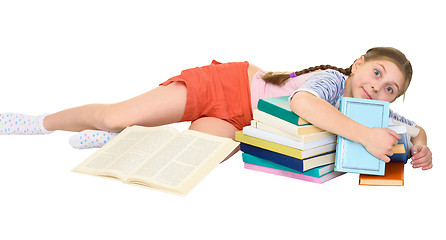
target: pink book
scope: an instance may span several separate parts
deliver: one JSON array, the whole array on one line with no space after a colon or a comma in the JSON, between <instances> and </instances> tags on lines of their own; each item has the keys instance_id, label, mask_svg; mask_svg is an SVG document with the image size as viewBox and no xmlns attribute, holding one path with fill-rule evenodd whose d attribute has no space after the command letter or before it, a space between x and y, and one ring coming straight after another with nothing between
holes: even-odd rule
<instances>
[{"instance_id":1,"label":"pink book","mask_svg":"<svg viewBox=\"0 0 446 240\"><path fill-rule=\"evenodd\" d=\"M341 172L332 172L325 175L319 178L291 172L281 170L257 165L246 163L244 163L245 170L246 169L248 169L278 175L297 179L311 182L318 183L320 184L339 176L345 173Z\"/></svg>"}]
</instances>

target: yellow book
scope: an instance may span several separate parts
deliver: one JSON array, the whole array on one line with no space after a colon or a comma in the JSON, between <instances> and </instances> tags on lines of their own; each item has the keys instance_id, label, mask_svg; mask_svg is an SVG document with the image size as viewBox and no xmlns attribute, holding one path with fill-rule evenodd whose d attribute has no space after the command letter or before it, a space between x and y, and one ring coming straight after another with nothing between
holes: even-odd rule
<instances>
[{"instance_id":1,"label":"yellow book","mask_svg":"<svg viewBox=\"0 0 446 240\"><path fill-rule=\"evenodd\" d=\"M300 159L303 159L311 157L332 151L336 150L336 143L332 143L313 148L306 150L302 150L283 145L265 140L245 135L244 135L242 131L237 131L235 136L235 140L244 143L254 146L269 150L275 152L285 155Z\"/></svg>"},{"instance_id":2,"label":"yellow book","mask_svg":"<svg viewBox=\"0 0 446 240\"><path fill-rule=\"evenodd\" d=\"M404 144L396 144L398 145L394 145L392 148L392 152L395 153L405 153L405 148Z\"/></svg>"}]
</instances>

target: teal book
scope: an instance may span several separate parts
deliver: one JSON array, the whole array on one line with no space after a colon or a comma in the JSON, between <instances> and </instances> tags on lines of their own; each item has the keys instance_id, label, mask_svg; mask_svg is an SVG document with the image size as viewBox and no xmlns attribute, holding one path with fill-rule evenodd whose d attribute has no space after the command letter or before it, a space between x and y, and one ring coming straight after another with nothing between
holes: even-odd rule
<instances>
[{"instance_id":1,"label":"teal book","mask_svg":"<svg viewBox=\"0 0 446 240\"><path fill-rule=\"evenodd\" d=\"M374 175L384 175L385 171L385 162L377 158L368 152L361 144L342 137L338 136L337 140L335 164L335 171ZM389 120L389 102L383 101L364 99L341 97L340 106L339 110L345 115L355 121L368 127L380 127L387 128Z\"/></svg>"},{"instance_id":2,"label":"teal book","mask_svg":"<svg viewBox=\"0 0 446 240\"><path fill-rule=\"evenodd\" d=\"M311 124L305 120L301 118L292 111L290 107L289 96L281 96L283 97L265 98L259 100L258 105L258 109L262 111L275 116L281 119L299 126Z\"/></svg>"},{"instance_id":3,"label":"teal book","mask_svg":"<svg viewBox=\"0 0 446 240\"><path fill-rule=\"evenodd\" d=\"M300 174L314 177L319 178L331 172L333 172L334 167L334 163L322 166L316 167L307 171L303 172L298 171L279 164L245 153L242 153L242 156L243 162L255 165L257 165L265 167L272 168L284 171L296 173Z\"/></svg>"}]
</instances>

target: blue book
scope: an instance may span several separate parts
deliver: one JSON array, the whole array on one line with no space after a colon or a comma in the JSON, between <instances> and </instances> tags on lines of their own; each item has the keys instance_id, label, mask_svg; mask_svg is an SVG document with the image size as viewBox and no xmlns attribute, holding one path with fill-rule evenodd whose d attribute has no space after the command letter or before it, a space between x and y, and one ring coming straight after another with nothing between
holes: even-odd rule
<instances>
[{"instance_id":1,"label":"blue book","mask_svg":"<svg viewBox=\"0 0 446 240\"><path fill-rule=\"evenodd\" d=\"M240 145L240 150L245 153L249 154L253 156L267 160L281 165L295 170L300 172L304 172L317 167L333 163L335 156L335 152L333 151L329 152L303 159L296 158L286 155L275 152L248 144L241 142Z\"/></svg>"},{"instance_id":2,"label":"blue book","mask_svg":"<svg viewBox=\"0 0 446 240\"><path fill-rule=\"evenodd\" d=\"M396 152L394 151L392 156L389 156L391 162L402 162L405 164L406 164L409 158L407 152L406 153L406 148L404 144L398 144L397 147L397 149L400 151Z\"/></svg>"},{"instance_id":3,"label":"blue book","mask_svg":"<svg viewBox=\"0 0 446 240\"><path fill-rule=\"evenodd\" d=\"M405 165L411 156L410 153L410 149L412 145L410 141L410 137L408 136L406 126L400 125L389 125L389 128L399 134L401 137L398 141L398 145L395 146L392 157L390 155L391 162L399 161L400 162L404 162Z\"/></svg>"},{"instance_id":4,"label":"blue book","mask_svg":"<svg viewBox=\"0 0 446 240\"><path fill-rule=\"evenodd\" d=\"M252 155L246 153L242 153L242 156L243 162L255 165L281 170L283 171L296 173L308 176L319 178L329 173L333 172L334 167L334 163L314 168L304 172L300 172L296 170L289 168L279 164L277 164L271 161L256 157Z\"/></svg>"},{"instance_id":5,"label":"blue book","mask_svg":"<svg viewBox=\"0 0 446 240\"><path fill-rule=\"evenodd\" d=\"M374 175L384 175L385 171L385 162L375 157L366 150L363 145L340 136L338 136L337 140L335 164L335 171L345 172ZM389 119L389 102L383 101L364 99L341 97L340 106L339 110L345 115L355 121L368 127L380 127L387 128Z\"/></svg>"}]
</instances>

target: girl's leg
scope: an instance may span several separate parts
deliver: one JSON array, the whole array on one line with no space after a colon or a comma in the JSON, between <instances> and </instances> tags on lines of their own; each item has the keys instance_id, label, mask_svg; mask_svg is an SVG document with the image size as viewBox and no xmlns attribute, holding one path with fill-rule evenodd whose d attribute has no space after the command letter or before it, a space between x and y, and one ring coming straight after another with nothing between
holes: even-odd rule
<instances>
[{"instance_id":1,"label":"girl's leg","mask_svg":"<svg viewBox=\"0 0 446 240\"><path fill-rule=\"evenodd\" d=\"M212 117L203 117L193 121L189 129L198 131L222 137L230 138L234 140L235 136L235 133L238 129L230 123L218 118ZM227 156L223 161L225 161L228 159L240 150L239 146L234 151Z\"/></svg>"},{"instance_id":2,"label":"girl's leg","mask_svg":"<svg viewBox=\"0 0 446 240\"><path fill-rule=\"evenodd\" d=\"M238 129L230 123L218 118L212 117L203 117L196 120L191 123L190 130L194 130L218 136L223 137L234 139L235 137L235 133Z\"/></svg>"},{"instance_id":3,"label":"girl's leg","mask_svg":"<svg viewBox=\"0 0 446 240\"><path fill-rule=\"evenodd\" d=\"M48 134L52 132L46 130L43 126L43 119L48 115L44 114L39 116L34 116L17 113L0 113L0 135L9 135L13 134L24 135L29 135Z\"/></svg>"},{"instance_id":4,"label":"girl's leg","mask_svg":"<svg viewBox=\"0 0 446 240\"><path fill-rule=\"evenodd\" d=\"M181 121L186 106L187 92L186 86L180 82L173 82L166 86L160 86L148 92L134 98L119 103L111 104L93 104L69 109L49 115L44 119L43 124L45 128L49 131L57 130L74 131L78 132L89 129L116 132L120 132L126 127L134 125L149 126L157 126Z\"/></svg>"},{"instance_id":5,"label":"girl's leg","mask_svg":"<svg viewBox=\"0 0 446 240\"><path fill-rule=\"evenodd\" d=\"M223 137L234 139L235 135L236 128L231 124L223 120L213 117L204 117L196 120L192 122L189 129L198 131L218 136ZM86 130L82 132L75 135L70 138L69 143L75 148L81 149L88 148L94 148L101 147L110 140L118 134L113 132L99 131ZM234 153L238 151L237 148ZM232 156L233 154L229 155Z\"/></svg>"},{"instance_id":6,"label":"girl's leg","mask_svg":"<svg viewBox=\"0 0 446 240\"><path fill-rule=\"evenodd\" d=\"M69 143L72 147L77 149L81 149L100 148L120 133L118 132L112 132L97 130L85 130L81 132L74 135L70 137L69 142Z\"/></svg>"}]
</instances>

